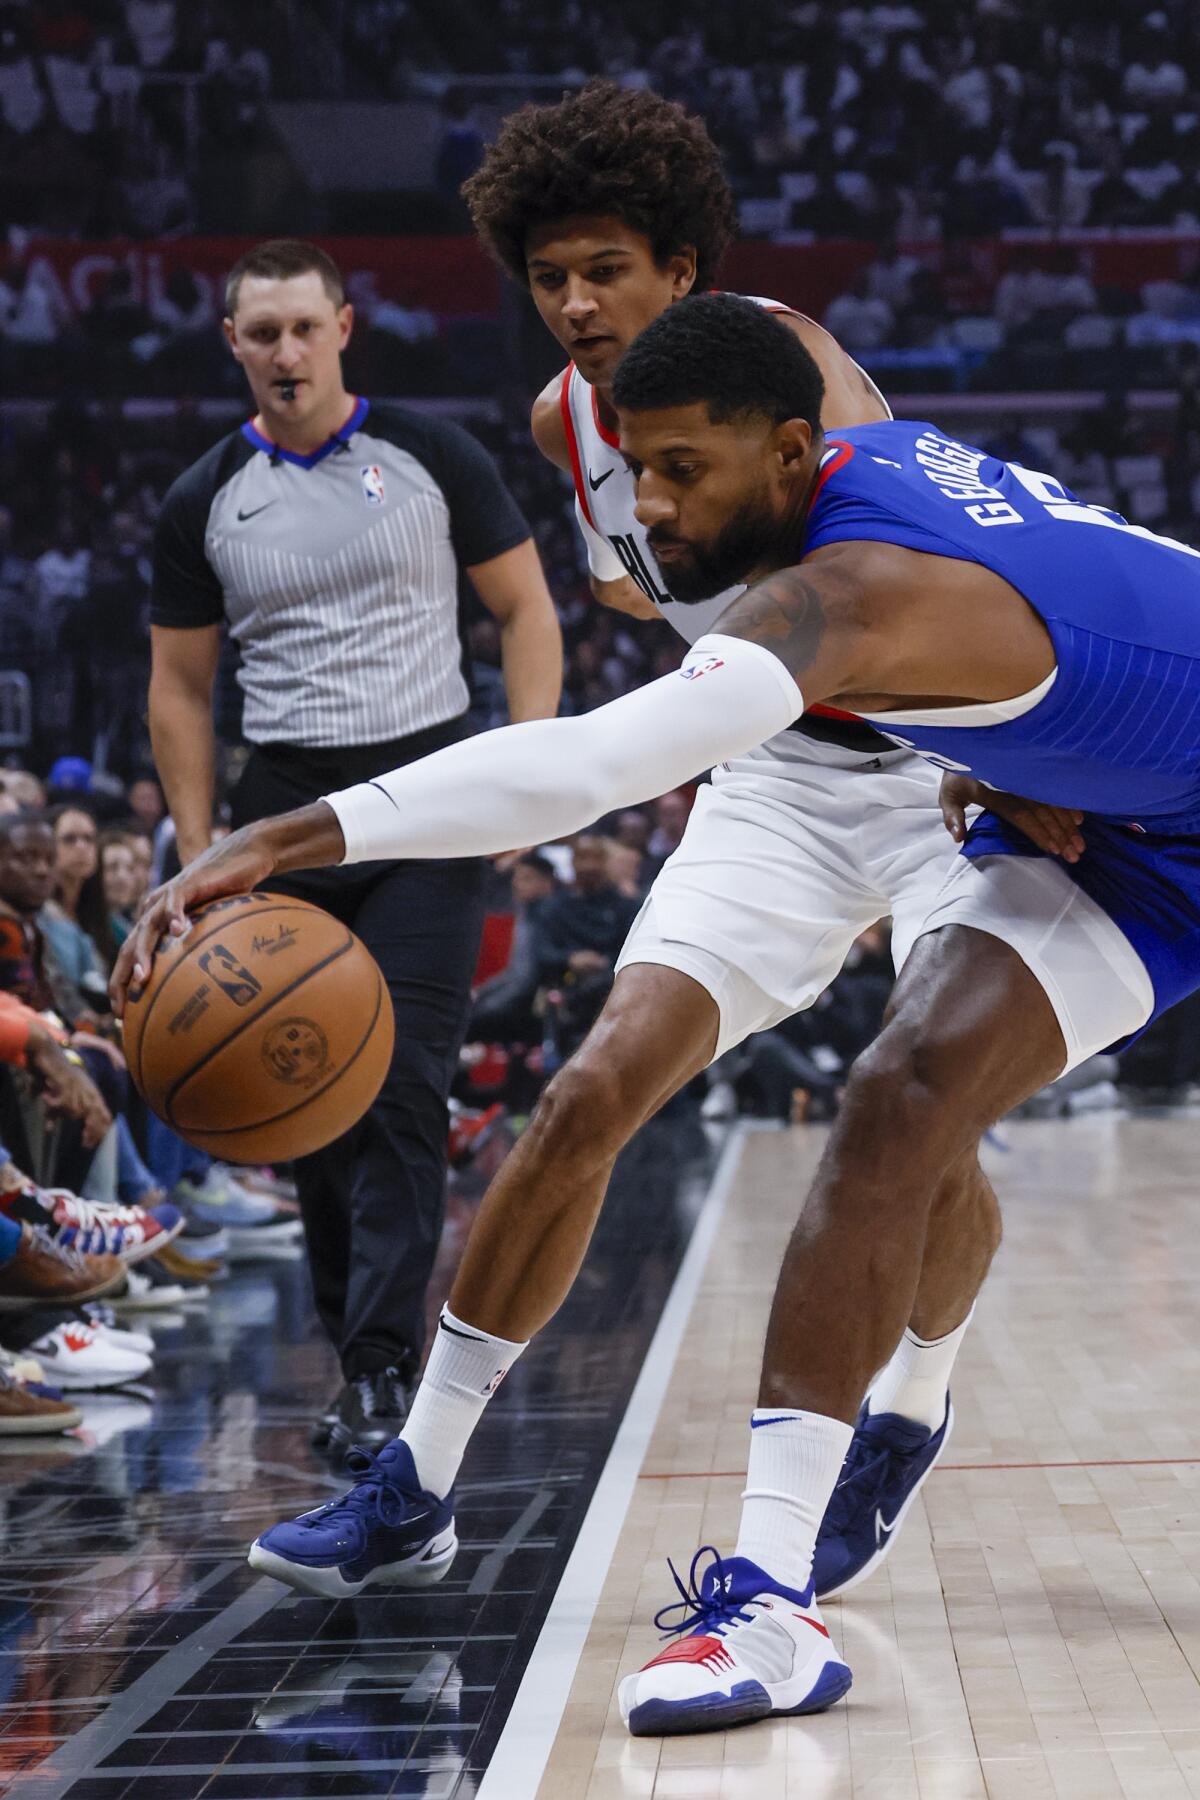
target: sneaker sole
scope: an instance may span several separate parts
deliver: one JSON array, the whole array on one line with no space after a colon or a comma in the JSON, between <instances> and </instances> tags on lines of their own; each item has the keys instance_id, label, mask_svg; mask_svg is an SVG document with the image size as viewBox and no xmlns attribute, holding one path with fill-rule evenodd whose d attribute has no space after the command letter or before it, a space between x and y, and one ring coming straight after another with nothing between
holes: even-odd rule
<instances>
[{"instance_id":1,"label":"sneaker sole","mask_svg":"<svg viewBox=\"0 0 1200 1800\"><path fill-rule=\"evenodd\" d=\"M74 1377L67 1371L52 1364L47 1367L47 1379L55 1388L64 1392L101 1392L146 1380L152 1372L150 1368L137 1373L130 1371L100 1375Z\"/></svg>"},{"instance_id":2,"label":"sneaker sole","mask_svg":"<svg viewBox=\"0 0 1200 1800\"><path fill-rule=\"evenodd\" d=\"M76 1408L72 1407L69 1413L8 1419L0 1421L0 1437L17 1437L49 1435L75 1429L83 1423L83 1414Z\"/></svg>"},{"instance_id":3,"label":"sneaker sole","mask_svg":"<svg viewBox=\"0 0 1200 1800\"><path fill-rule=\"evenodd\" d=\"M409 1558L379 1567L360 1580L346 1580L339 1567L317 1568L292 1562L255 1541L247 1555L250 1566L305 1594L334 1599L354 1597L370 1584L425 1588L440 1581L448 1571L456 1555L458 1543L453 1524L447 1530Z\"/></svg>"},{"instance_id":4,"label":"sneaker sole","mask_svg":"<svg viewBox=\"0 0 1200 1800\"><path fill-rule=\"evenodd\" d=\"M945 1434L937 1454L932 1459L897 1514L887 1538L871 1557L854 1573L836 1585L818 1592L815 1598L821 1603L841 1597L869 1578L888 1556L910 1509L917 1498L925 1482L940 1460L951 1438L955 1421L953 1405L949 1402Z\"/></svg>"},{"instance_id":5,"label":"sneaker sole","mask_svg":"<svg viewBox=\"0 0 1200 1800\"><path fill-rule=\"evenodd\" d=\"M798 1703L776 1705L769 1686L753 1679L736 1684L729 1693L716 1692L683 1700L650 1699L631 1709L627 1716L621 1708L628 1731L634 1736L667 1736L724 1730L770 1718L810 1715L827 1709L843 1697L852 1685L852 1674L848 1666L834 1659L825 1663L817 1680Z\"/></svg>"},{"instance_id":6,"label":"sneaker sole","mask_svg":"<svg viewBox=\"0 0 1200 1800\"><path fill-rule=\"evenodd\" d=\"M174 1308L194 1296L180 1285L154 1290L148 1296L117 1296L111 1302L114 1308L122 1312L150 1311ZM202 1288L195 1290L196 1297L206 1297L208 1289Z\"/></svg>"}]
</instances>

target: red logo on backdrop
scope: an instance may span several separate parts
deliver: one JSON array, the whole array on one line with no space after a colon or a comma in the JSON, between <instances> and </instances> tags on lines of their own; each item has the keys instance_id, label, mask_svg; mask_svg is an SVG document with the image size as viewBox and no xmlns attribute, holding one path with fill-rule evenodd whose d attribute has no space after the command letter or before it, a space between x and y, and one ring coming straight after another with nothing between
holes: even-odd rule
<instances>
[{"instance_id":1,"label":"red logo on backdrop","mask_svg":"<svg viewBox=\"0 0 1200 1800\"><path fill-rule=\"evenodd\" d=\"M684 679L692 681L725 665L722 657L714 656L708 657L699 663L690 664L682 668L679 672Z\"/></svg>"}]
</instances>

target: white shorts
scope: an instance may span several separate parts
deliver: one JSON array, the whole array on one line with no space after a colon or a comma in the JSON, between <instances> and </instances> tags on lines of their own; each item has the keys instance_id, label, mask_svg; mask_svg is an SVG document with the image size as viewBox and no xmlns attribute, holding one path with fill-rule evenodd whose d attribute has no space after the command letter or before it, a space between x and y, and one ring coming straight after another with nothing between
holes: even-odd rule
<instances>
[{"instance_id":1,"label":"white shorts","mask_svg":"<svg viewBox=\"0 0 1200 1800\"><path fill-rule=\"evenodd\" d=\"M899 971L918 936L948 923L968 924L1010 943L1045 988L1064 1031L1069 1067L1143 1024L1153 1005L1148 974L1121 931L1050 859L993 856L972 863L960 855L946 832L938 804L940 771L903 749L872 758L790 732L715 772L711 785L700 789L683 841L661 871L623 947L617 969L641 962L666 965L689 975L710 993L721 1015L715 1056L811 1004L837 975L856 936L890 914L894 960Z\"/></svg>"}]
</instances>

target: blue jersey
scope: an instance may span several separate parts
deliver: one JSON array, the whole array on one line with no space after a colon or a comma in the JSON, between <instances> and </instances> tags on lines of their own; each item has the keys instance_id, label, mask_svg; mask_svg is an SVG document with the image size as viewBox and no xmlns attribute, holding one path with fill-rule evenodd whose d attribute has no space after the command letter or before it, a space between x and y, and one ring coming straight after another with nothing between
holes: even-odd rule
<instances>
[{"instance_id":1,"label":"blue jersey","mask_svg":"<svg viewBox=\"0 0 1200 1800\"><path fill-rule=\"evenodd\" d=\"M1042 701L1021 716L992 725L898 724L895 737L946 766L968 770L995 787L1164 832L1200 832L1200 552L1127 523L1116 513L1082 503L1053 477L1009 464L946 437L929 424L895 421L846 430L830 438L808 524L805 551L838 541L871 539L978 564L995 572L1023 595L1046 625L1056 653L1058 674Z\"/></svg>"}]
</instances>

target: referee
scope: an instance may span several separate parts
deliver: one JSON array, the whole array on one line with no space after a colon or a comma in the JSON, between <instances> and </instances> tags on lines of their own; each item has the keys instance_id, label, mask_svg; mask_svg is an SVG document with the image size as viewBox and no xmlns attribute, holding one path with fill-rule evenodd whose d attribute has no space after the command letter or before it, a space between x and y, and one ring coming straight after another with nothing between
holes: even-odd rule
<instances>
[{"instance_id":1,"label":"referee","mask_svg":"<svg viewBox=\"0 0 1200 1800\"><path fill-rule=\"evenodd\" d=\"M467 736L458 580L463 570L500 625L506 693L513 722L554 715L563 672L560 630L528 526L482 447L461 428L393 405L376 405L345 391L340 360L353 324L338 268L317 246L277 239L245 254L227 279L225 335L254 395L256 416L216 444L174 483L165 499L155 535L149 716L153 747L185 865L210 844L215 754L212 702L222 623L238 643L249 759L231 801L235 826L310 802ZM383 1444L401 1429L424 1340L425 1295L444 1219L448 1093L466 1023L483 913L483 866L475 860L370 864L298 875L271 884L327 908L359 934L388 980L397 1024L391 1072L366 1119L328 1148L295 1164L318 1313L339 1354L345 1383L313 1442Z\"/></svg>"}]
</instances>

